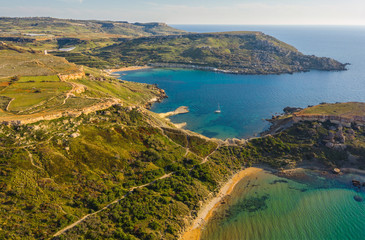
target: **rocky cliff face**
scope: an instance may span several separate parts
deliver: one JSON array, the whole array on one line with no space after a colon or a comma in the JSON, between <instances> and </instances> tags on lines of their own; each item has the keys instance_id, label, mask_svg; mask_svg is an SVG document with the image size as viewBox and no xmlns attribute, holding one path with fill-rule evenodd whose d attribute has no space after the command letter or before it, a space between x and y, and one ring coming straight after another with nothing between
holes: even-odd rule
<instances>
[{"instance_id":1,"label":"rocky cliff face","mask_svg":"<svg viewBox=\"0 0 365 240\"><path fill-rule=\"evenodd\" d=\"M67 110L62 112L53 112L45 113L41 115L34 114L32 115L21 115L14 117L13 116L7 117L3 117L2 120L1 124L8 125L21 125L35 123L40 121L57 119L63 117L77 117L81 115L81 114L85 114L85 115L98 111L107 109L113 106L114 105L121 105L122 103L117 99L110 99L110 100L103 102L90 106L80 109L71 110Z\"/></svg>"},{"instance_id":2,"label":"rocky cliff face","mask_svg":"<svg viewBox=\"0 0 365 240\"><path fill-rule=\"evenodd\" d=\"M74 80L80 79L84 77L85 77L85 73L84 71L80 71L80 72L68 74L58 74L58 78L59 77L61 81L65 81Z\"/></svg>"},{"instance_id":3,"label":"rocky cliff face","mask_svg":"<svg viewBox=\"0 0 365 240\"><path fill-rule=\"evenodd\" d=\"M294 122L309 121L317 121L321 122L330 121L331 123L338 124L342 125L346 127L351 127L351 124L355 124L359 126L365 126L365 117L363 116L351 116L353 117L345 116L341 116L325 115L305 114L293 114L293 118L292 118Z\"/></svg>"}]
</instances>

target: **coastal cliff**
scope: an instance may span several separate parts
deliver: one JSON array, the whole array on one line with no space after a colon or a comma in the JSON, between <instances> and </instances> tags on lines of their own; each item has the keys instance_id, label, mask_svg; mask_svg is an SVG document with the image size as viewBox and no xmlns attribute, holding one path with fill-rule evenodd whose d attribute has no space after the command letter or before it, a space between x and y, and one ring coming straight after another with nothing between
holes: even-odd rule
<instances>
[{"instance_id":1,"label":"coastal cliff","mask_svg":"<svg viewBox=\"0 0 365 240\"><path fill-rule=\"evenodd\" d=\"M305 114L293 114L292 118L295 123L303 121L315 121L322 122L329 121L334 124L339 124L347 127L351 127L351 124L355 124L359 126L365 126L365 116L353 116L351 117L341 116L325 115Z\"/></svg>"},{"instance_id":2,"label":"coastal cliff","mask_svg":"<svg viewBox=\"0 0 365 240\"><path fill-rule=\"evenodd\" d=\"M331 123L338 124L348 127L351 127L352 123L358 126L365 126L365 103L355 102L350 102L348 103L322 104L304 109L298 112L293 113L292 118L294 122L307 121L317 121L321 122L330 121Z\"/></svg>"}]
</instances>

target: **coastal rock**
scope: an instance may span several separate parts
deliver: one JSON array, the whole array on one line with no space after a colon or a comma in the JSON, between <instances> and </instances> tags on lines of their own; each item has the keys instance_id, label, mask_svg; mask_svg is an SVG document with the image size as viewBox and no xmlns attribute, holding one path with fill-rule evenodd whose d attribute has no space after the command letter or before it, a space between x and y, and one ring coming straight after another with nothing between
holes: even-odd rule
<instances>
[{"instance_id":1,"label":"coastal rock","mask_svg":"<svg viewBox=\"0 0 365 240\"><path fill-rule=\"evenodd\" d=\"M186 106L182 106L173 111L165 113L160 113L159 116L163 118L164 118L176 115L188 113L189 112L189 108Z\"/></svg>"},{"instance_id":2,"label":"coastal rock","mask_svg":"<svg viewBox=\"0 0 365 240\"><path fill-rule=\"evenodd\" d=\"M361 187L361 182L357 180L352 180L352 182L353 186L357 187Z\"/></svg>"},{"instance_id":3,"label":"coastal rock","mask_svg":"<svg viewBox=\"0 0 365 240\"><path fill-rule=\"evenodd\" d=\"M290 106L286 107L283 109L284 113L288 114L301 111L302 109L303 111L303 108L295 107L288 107Z\"/></svg>"},{"instance_id":4,"label":"coastal rock","mask_svg":"<svg viewBox=\"0 0 365 240\"><path fill-rule=\"evenodd\" d=\"M354 200L358 202L363 202L363 198L361 196L357 195L355 197L354 195Z\"/></svg>"}]
</instances>

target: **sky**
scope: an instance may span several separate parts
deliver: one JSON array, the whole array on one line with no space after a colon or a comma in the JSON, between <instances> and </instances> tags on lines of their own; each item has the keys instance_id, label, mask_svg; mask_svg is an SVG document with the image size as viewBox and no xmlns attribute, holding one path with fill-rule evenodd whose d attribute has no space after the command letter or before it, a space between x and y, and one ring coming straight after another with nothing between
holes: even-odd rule
<instances>
[{"instance_id":1,"label":"sky","mask_svg":"<svg viewBox=\"0 0 365 240\"><path fill-rule=\"evenodd\" d=\"M120 20L132 22L164 22L170 24L232 24L263 25L365 25L365 0L208 0L152 0L148 1L144 0L101 0L0 0L0 16L7 17L21 17L38 16L79 19Z\"/></svg>"}]
</instances>

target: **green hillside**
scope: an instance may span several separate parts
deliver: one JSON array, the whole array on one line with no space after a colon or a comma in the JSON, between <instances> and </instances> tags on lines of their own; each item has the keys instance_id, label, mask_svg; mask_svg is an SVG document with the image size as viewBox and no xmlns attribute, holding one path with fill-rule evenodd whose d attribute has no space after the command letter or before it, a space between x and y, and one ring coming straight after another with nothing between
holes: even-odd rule
<instances>
[{"instance_id":1,"label":"green hillside","mask_svg":"<svg viewBox=\"0 0 365 240\"><path fill-rule=\"evenodd\" d=\"M329 58L322 58L305 55L301 53L293 47L272 37L259 32L228 32L226 33L188 34L180 36L147 37L134 39L126 39L119 43L100 49L96 49L92 55L115 64L122 63L128 65L139 65L150 64L153 66L169 66L192 67L204 69L216 68L233 72L247 74L266 74L289 73L314 69L323 70L345 70L345 65Z\"/></svg>"},{"instance_id":2,"label":"green hillside","mask_svg":"<svg viewBox=\"0 0 365 240\"><path fill-rule=\"evenodd\" d=\"M343 126L326 121L301 121L294 123L292 114L275 118L277 133L247 140L230 139L226 141L207 138L198 134L179 128L160 115L147 110L151 103L166 98L165 92L154 85L122 81L110 76L100 69L76 65L63 58L43 53L42 49L62 42L63 46L73 45L77 40L63 39L62 41L44 40L14 44L0 42L0 239L117 239L138 240L179 239L182 232L188 228L203 204L217 194L220 188L234 173L253 165L274 169L279 171L300 166L315 166L326 172L338 167L365 169L365 129L356 122ZM305 71L310 69L333 70L343 69L343 65L331 59L303 55L293 47L261 33L241 32L237 33L195 34L176 36L110 40L102 42L87 41L72 53L85 65L109 66L136 65L156 63L181 64L218 67L226 70L260 74ZM363 114L363 106L359 102L350 104L324 105L303 110L312 113L347 113L352 111ZM8 29L16 29L32 19L9 23ZM40 20L58 22L54 19L42 18L28 28L33 32ZM73 29L84 22L70 20L75 25ZM66 29L67 23L56 23ZM119 43L107 47L113 40ZM144 26L134 24L138 29Z\"/></svg>"},{"instance_id":3,"label":"green hillside","mask_svg":"<svg viewBox=\"0 0 365 240\"><path fill-rule=\"evenodd\" d=\"M0 42L0 122L23 121L30 122L32 119L51 118L60 114L66 115L77 114L95 109L104 108L115 103L124 104L124 106L145 106L151 99L164 97L164 93L159 89L151 85L126 82L110 77L101 71L69 63L66 59L50 55L46 55L40 52Z\"/></svg>"},{"instance_id":4,"label":"green hillside","mask_svg":"<svg viewBox=\"0 0 365 240\"><path fill-rule=\"evenodd\" d=\"M0 20L0 28L3 34L11 33L12 34L17 33L21 36L24 35L30 37L42 37L42 35L50 35L68 37L85 37L89 38L92 37L115 36L135 37L157 35L176 34L180 34L184 32L173 28L163 23L129 23L125 21L111 21L89 20L84 20L62 19L43 17L21 18L10 18L2 17Z\"/></svg>"},{"instance_id":5,"label":"green hillside","mask_svg":"<svg viewBox=\"0 0 365 240\"><path fill-rule=\"evenodd\" d=\"M357 157L356 167L365 167L365 151L363 130L340 129L346 136L345 148L328 148L323 143L337 126L328 123L320 124L313 122L299 123L276 135L254 139L244 144L226 144L168 126L151 113L142 108L130 109L119 106L114 106L109 109L74 118L68 117L26 125L14 126L0 125L1 150L0 155L0 184L1 224L0 239L48 239L55 235L55 239L177 239L179 235L189 224L188 220L194 217L201 204L211 192L216 192L222 182L238 170L253 164L265 164L274 168L290 168L302 163L311 164L329 169L334 167L351 166L354 162L348 158L349 154Z\"/></svg>"},{"instance_id":6,"label":"green hillside","mask_svg":"<svg viewBox=\"0 0 365 240\"><path fill-rule=\"evenodd\" d=\"M16 76L34 76L45 75L64 74L68 74L80 71L80 67L70 63L62 58L55 57L51 55L46 55L40 51L35 51L31 49L19 47L15 45L11 44L7 44L3 42L0 42L0 79L2 78Z\"/></svg>"}]
</instances>

